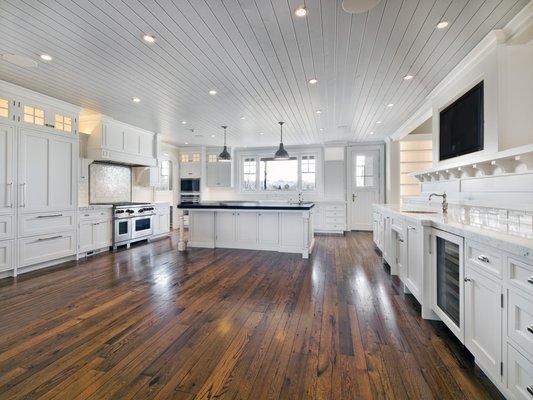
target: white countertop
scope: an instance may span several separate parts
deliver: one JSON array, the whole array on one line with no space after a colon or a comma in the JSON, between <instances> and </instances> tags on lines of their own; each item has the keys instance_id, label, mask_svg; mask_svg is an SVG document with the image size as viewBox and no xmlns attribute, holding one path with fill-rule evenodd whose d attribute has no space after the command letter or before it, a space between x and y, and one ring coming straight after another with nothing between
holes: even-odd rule
<instances>
[{"instance_id":1,"label":"white countertop","mask_svg":"<svg viewBox=\"0 0 533 400\"><path fill-rule=\"evenodd\" d=\"M489 215L480 215L477 211L475 215L470 215L463 210L459 209L449 211L447 215L440 212L433 214L428 214L410 213L409 210L436 210L427 208L406 205L388 204L374 204L375 208L398 214L406 218L419 223L423 225L430 226L462 236L502 250L521 255L529 258L533 260L533 229L531 225L521 225L518 223L507 221L499 221L493 218Z\"/></svg>"},{"instance_id":2,"label":"white countertop","mask_svg":"<svg viewBox=\"0 0 533 400\"><path fill-rule=\"evenodd\" d=\"M104 205L97 205L79 206L78 209L80 211L90 211L104 209L110 209L114 206L110 204L106 204Z\"/></svg>"}]
</instances>

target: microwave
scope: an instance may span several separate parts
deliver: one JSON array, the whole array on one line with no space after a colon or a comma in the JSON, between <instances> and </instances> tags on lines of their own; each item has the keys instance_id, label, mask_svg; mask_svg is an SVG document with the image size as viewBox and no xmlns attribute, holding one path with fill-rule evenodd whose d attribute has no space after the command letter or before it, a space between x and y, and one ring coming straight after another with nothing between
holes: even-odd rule
<instances>
[{"instance_id":1,"label":"microwave","mask_svg":"<svg viewBox=\"0 0 533 400\"><path fill-rule=\"evenodd\" d=\"M191 193L200 192L200 179L181 179L180 186L180 192L183 193Z\"/></svg>"}]
</instances>

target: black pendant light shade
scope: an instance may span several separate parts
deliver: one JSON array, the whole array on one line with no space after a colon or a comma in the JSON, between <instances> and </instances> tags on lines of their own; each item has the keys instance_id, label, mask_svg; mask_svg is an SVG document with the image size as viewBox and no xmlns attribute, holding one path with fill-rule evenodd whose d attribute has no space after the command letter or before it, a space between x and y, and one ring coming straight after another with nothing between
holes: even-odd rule
<instances>
[{"instance_id":1,"label":"black pendant light shade","mask_svg":"<svg viewBox=\"0 0 533 400\"><path fill-rule=\"evenodd\" d=\"M222 126L222 127L224 130L224 146L222 151L218 156L218 161L223 162L230 162L231 160L231 156L227 149L226 142L226 132L227 126Z\"/></svg>"},{"instance_id":2,"label":"black pendant light shade","mask_svg":"<svg viewBox=\"0 0 533 400\"><path fill-rule=\"evenodd\" d=\"M285 160L289 159L289 155L287 151L284 149L283 140L283 126L284 122L279 121L280 129L280 143L279 147L274 156L274 159L279 160Z\"/></svg>"}]
</instances>

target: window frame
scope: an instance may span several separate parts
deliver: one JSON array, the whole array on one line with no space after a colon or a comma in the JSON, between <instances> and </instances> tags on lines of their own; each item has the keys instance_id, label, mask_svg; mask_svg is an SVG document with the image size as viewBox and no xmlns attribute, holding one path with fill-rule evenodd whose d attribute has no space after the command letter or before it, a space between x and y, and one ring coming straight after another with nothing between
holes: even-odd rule
<instances>
[{"instance_id":1,"label":"window frame","mask_svg":"<svg viewBox=\"0 0 533 400\"><path fill-rule=\"evenodd\" d=\"M322 161L323 155L323 149L319 148L312 148L308 149L292 149L289 156L297 158L297 185L296 189L285 190L273 189L260 189L260 164L261 158L271 158L273 150L264 150L239 152L237 157L238 163L237 169L238 173L239 193L273 193L296 194L300 192L307 194L315 194L320 193L323 189L322 174L323 176L323 165ZM307 189L302 189L302 156L313 156L315 160L315 187L313 190ZM244 160L247 158L254 158L256 166L256 175L254 189L244 189Z\"/></svg>"}]
</instances>

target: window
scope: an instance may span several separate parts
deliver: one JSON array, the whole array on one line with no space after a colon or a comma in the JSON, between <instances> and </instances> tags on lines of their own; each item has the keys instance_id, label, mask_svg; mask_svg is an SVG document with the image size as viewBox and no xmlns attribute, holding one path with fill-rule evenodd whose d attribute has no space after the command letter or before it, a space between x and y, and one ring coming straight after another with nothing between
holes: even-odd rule
<instances>
[{"instance_id":1,"label":"window","mask_svg":"<svg viewBox=\"0 0 533 400\"><path fill-rule=\"evenodd\" d=\"M302 156L301 161L301 179L302 183L301 187L303 191L312 190L316 189L316 161L315 156L311 156Z\"/></svg>"},{"instance_id":2,"label":"window","mask_svg":"<svg viewBox=\"0 0 533 400\"><path fill-rule=\"evenodd\" d=\"M0 99L0 117L6 117L6 119L9 115L9 101L5 99Z\"/></svg>"},{"instance_id":3,"label":"window","mask_svg":"<svg viewBox=\"0 0 533 400\"><path fill-rule=\"evenodd\" d=\"M192 161L195 162L200 162L200 154L198 153L193 153L192 156Z\"/></svg>"},{"instance_id":4,"label":"window","mask_svg":"<svg viewBox=\"0 0 533 400\"><path fill-rule=\"evenodd\" d=\"M67 117L60 114L55 114L55 129L61 130L67 132L71 132L72 130L72 121L70 117Z\"/></svg>"},{"instance_id":5,"label":"window","mask_svg":"<svg viewBox=\"0 0 533 400\"><path fill-rule=\"evenodd\" d=\"M375 175L374 166L374 157L369 155L356 155L355 160L355 181L356 187L374 187L374 173Z\"/></svg>"},{"instance_id":6,"label":"window","mask_svg":"<svg viewBox=\"0 0 533 400\"><path fill-rule=\"evenodd\" d=\"M256 158L245 158L243 161L243 183L242 190L256 190Z\"/></svg>"},{"instance_id":7,"label":"window","mask_svg":"<svg viewBox=\"0 0 533 400\"><path fill-rule=\"evenodd\" d=\"M37 108L28 106L24 106L24 122L42 126L44 125L44 110Z\"/></svg>"},{"instance_id":8,"label":"window","mask_svg":"<svg viewBox=\"0 0 533 400\"><path fill-rule=\"evenodd\" d=\"M162 160L160 168L160 174L159 181L158 190L167 191L171 190L172 166L171 161L167 160Z\"/></svg>"},{"instance_id":9,"label":"window","mask_svg":"<svg viewBox=\"0 0 533 400\"><path fill-rule=\"evenodd\" d=\"M189 154L181 154L180 159L181 162L184 163L188 163L189 161Z\"/></svg>"},{"instance_id":10,"label":"window","mask_svg":"<svg viewBox=\"0 0 533 400\"><path fill-rule=\"evenodd\" d=\"M288 160L276 160L272 158L260 158L260 176L259 178L261 190L297 190L298 186L298 160L296 157L292 157Z\"/></svg>"},{"instance_id":11,"label":"window","mask_svg":"<svg viewBox=\"0 0 533 400\"><path fill-rule=\"evenodd\" d=\"M209 154L208 157L208 161L209 163L218 162L218 156L215 154Z\"/></svg>"}]
</instances>

